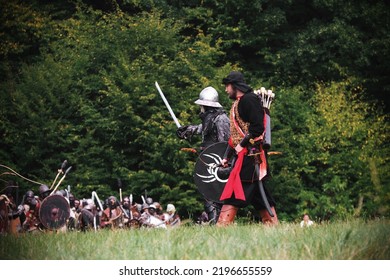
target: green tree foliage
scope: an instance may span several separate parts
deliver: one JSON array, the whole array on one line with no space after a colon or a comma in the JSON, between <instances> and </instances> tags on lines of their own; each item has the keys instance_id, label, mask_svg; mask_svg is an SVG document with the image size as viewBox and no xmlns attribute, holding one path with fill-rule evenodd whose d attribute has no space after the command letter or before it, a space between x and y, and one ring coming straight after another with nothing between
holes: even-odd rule
<instances>
[{"instance_id":1,"label":"green tree foliage","mask_svg":"<svg viewBox=\"0 0 390 280\"><path fill-rule=\"evenodd\" d=\"M338 215L346 213L359 215L362 210L366 215L380 215L386 213L389 200L388 191L389 177L385 167L388 160L388 130L387 121L383 114L374 110L368 104L360 101L365 91L356 80L351 79L338 83L332 83L328 85L318 85L317 93L315 101L316 111L320 118L312 118L313 124L310 134L314 136L314 147L319 150L315 153L325 165L325 170L321 171L328 182L322 184L321 189L332 197L335 211ZM380 201L380 207L373 207L373 201Z\"/></svg>"},{"instance_id":2,"label":"green tree foliage","mask_svg":"<svg viewBox=\"0 0 390 280\"><path fill-rule=\"evenodd\" d=\"M307 212L318 219L325 220L336 218L343 218L355 215L374 216L379 216L388 214L389 190L388 163L388 121L384 114L361 100L364 90L355 79L348 79L341 82L334 82L329 84L319 83L314 92L308 92L304 88L296 87L277 92L277 98L272 106L273 148L282 154L271 156L269 160L272 172L272 178L269 182L270 187L277 198L279 214L283 219L300 219L301 215Z\"/></svg>"},{"instance_id":3,"label":"green tree foliage","mask_svg":"<svg viewBox=\"0 0 390 280\"><path fill-rule=\"evenodd\" d=\"M314 100L315 116L309 119L308 124L309 129L308 138L311 144L308 148L310 157L307 163L314 171L316 178L310 191L315 193L314 197L302 202L314 203L317 216L325 219L334 215L338 216L359 215L382 215L388 211L387 206L389 201L388 192L389 179L387 170L388 154L388 128L385 116L371 108L368 104L361 101L364 90L354 79L336 83L324 84L318 84ZM380 202L378 207L373 207L374 201Z\"/></svg>"},{"instance_id":4,"label":"green tree foliage","mask_svg":"<svg viewBox=\"0 0 390 280\"><path fill-rule=\"evenodd\" d=\"M367 100L378 100L389 105L386 97L389 93L388 74L390 72L388 64L390 49L388 28L390 23L389 4L385 1L371 1L295 0L280 0L276 1L262 0L238 1L229 0L225 1L197 1L186 4L175 1L177 7L188 7L183 14L188 25L187 32L196 35L200 29L204 34L211 34L214 44L218 44L226 54L221 62L239 64L247 71L249 76L264 80L270 80L273 85L290 86L312 86L317 81L342 81L345 74L354 76L360 79L367 90L366 94Z\"/></svg>"}]
</instances>

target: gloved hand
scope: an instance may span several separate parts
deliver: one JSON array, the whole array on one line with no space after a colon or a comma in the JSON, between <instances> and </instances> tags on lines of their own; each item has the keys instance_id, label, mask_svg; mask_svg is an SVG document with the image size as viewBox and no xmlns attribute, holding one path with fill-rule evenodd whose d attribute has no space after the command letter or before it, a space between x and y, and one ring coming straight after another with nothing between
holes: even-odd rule
<instances>
[{"instance_id":1,"label":"gloved hand","mask_svg":"<svg viewBox=\"0 0 390 280\"><path fill-rule=\"evenodd\" d=\"M23 213L24 211L25 210L23 205L18 205L17 210L17 212L19 215Z\"/></svg>"},{"instance_id":2,"label":"gloved hand","mask_svg":"<svg viewBox=\"0 0 390 280\"><path fill-rule=\"evenodd\" d=\"M194 125L188 125L186 126L181 126L181 127L177 129L176 133L178 137L182 139L186 139L190 140L191 138L198 128L198 126Z\"/></svg>"}]
</instances>

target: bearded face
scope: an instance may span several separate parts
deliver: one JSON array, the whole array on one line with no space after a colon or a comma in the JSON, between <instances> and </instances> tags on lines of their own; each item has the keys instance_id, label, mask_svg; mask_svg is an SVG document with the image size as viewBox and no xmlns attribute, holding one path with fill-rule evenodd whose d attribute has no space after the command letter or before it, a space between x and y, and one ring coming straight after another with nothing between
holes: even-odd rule
<instances>
[{"instance_id":1,"label":"bearded face","mask_svg":"<svg viewBox=\"0 0 390 280\"><path fill-rule=\"evenodd\" d=\"M109 205L110 209L112 209L116 208L116 199L114 198L110 198L109 201Z\"/></svg>"},{"instance_id":2,"label":"bearded face","mask_svg":"<svg viewBox=\"0 0 390 280\"><path fill-rule=\"evenodd\" d=\"M126 198L123 200L123 208L125 209L129 209L130 207L130 200Z\"/></svg>"},{"instance_id":3,"label":"bearded face","mask_svg":"<svg viewBox=\"0 0 390 280\"><path fill-rule=\"evenodd\" d=\"M237 98L237 90L236 88L231 85L233 84L226 84L225 86L225 90L228 94L230 99L236 100Z\"/></svg>"}]
</instances>

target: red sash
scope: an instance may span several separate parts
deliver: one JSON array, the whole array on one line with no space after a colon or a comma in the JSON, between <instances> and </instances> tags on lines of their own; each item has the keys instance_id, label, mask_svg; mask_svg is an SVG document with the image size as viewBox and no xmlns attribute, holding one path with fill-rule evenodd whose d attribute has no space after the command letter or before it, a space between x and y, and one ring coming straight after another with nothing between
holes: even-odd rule
<instances>
[{"instance_id":1,"label":"red sash","mask_svg":"<svg viewBox=\"0 0 390 280\"><path fill-rule=\"evenodd\" d=\"M220 200L224 200L230 198L234 192L236 200L237 199L243 200L246 201L240 177L240 173L244 157L247 153L247 149L245 147L238 155L233 169L230 174L227 182L221 195Z\"/></svg>"}]
</instances>

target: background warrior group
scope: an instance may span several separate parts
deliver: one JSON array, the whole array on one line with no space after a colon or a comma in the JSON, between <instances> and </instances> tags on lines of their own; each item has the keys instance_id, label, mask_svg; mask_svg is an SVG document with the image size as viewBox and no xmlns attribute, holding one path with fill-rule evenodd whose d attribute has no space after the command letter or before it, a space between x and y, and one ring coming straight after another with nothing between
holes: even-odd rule
<instances>
[{"instance_id":1,"label":"background warrior group","mask_svg":"<svg viewBox=\"0 0 390 280\"><path fill-rule=\"evenodd\" d=\"M142 197L142 203L133 202L132 195L123 197L120 201L114 194L103 201L99 199L96 192L92 192L91 198L84 199L79 199L66 189L58 190L53 193L47 185L40 185L37 193L29 189L24 195L21 203L17 205L13 189L18 188L11 183L5 188L5 192L0 197L0 233L26 233L43 232L48 230L52 230L64 232L69 231L83 231L105 229L127 229L160 228L176 227L181 225L181 220L176 211L174 204L167 204L164 209L161 204L150 197Z\"/></svg>"}]
</instances>

